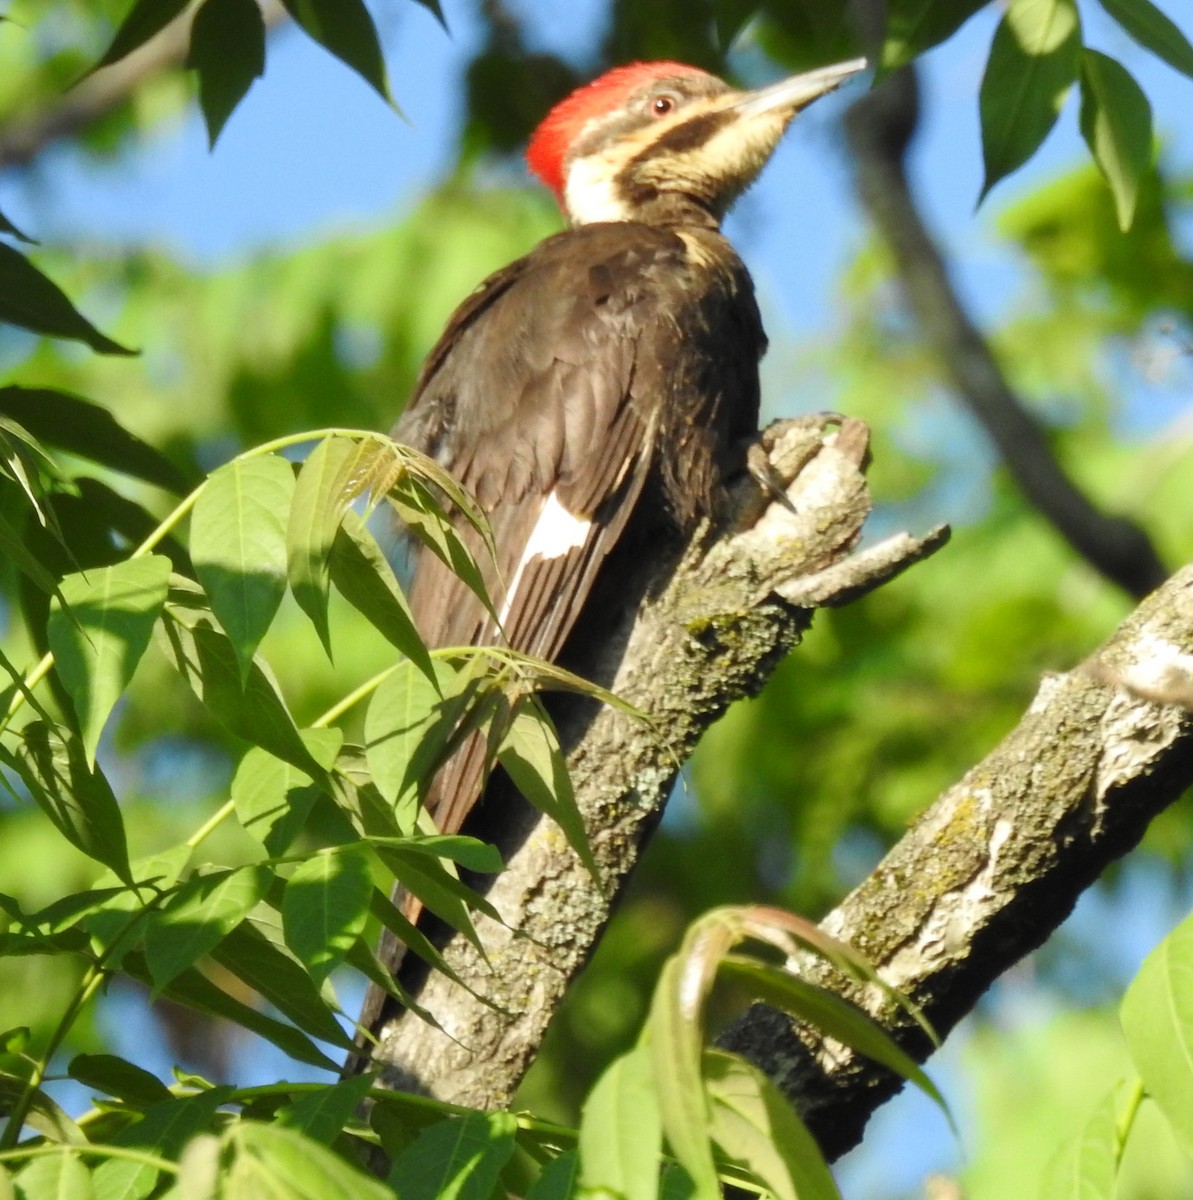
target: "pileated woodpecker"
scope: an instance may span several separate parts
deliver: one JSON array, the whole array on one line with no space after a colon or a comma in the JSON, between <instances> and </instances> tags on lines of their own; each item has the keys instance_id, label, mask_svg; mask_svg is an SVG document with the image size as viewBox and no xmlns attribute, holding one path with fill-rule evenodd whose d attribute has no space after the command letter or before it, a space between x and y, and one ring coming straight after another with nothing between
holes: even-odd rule
<instances>
[{"instance_id":1,"label":"pileated woodpecker","mask_svg":"<svg viewBox=\"0 0 1193 1200\"><path fill-rule=\"evenodd\" d=\"M485 572L499 625L465 585L432 554L421 554L409 597L415 620L429 646L500 643L550 661L559 655L614 544L644 528L686 536L714 509L724 480L743 465L745 444L758 431L758 361L767 346L749 274L719 226L728 208L761 171L795 114L865 66L861 59L801 74L757 91L739 91L700 69L668 61L617 67L558 103L530 138L528 165L555 193L571 227L490 277L457 309L427 361L394 437L434 457L469 490L489 517L498 555ZM485 745L475 736L435 780L428 806L442 832L457 832L483 787Z\"/></svg>"}]
</instances>

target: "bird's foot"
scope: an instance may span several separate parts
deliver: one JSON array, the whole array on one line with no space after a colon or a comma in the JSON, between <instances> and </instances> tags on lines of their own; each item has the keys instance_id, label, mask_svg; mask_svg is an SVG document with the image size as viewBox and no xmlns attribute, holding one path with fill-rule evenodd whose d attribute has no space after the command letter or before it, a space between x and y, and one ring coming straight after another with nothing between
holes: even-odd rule
<instances>
[{"instance_id":1,"label":"bird's foot","mask_svg":"<svg viewBox=\"0 0 1193 1200\"><path fill-rule=\"evenodd\" d=\"M835 427L832 437L862 467L868 454L868 429L863 423L849 419L835 412L818 412L772 422L744 447L745 471L757 487L739 489L739 502L734 524L742 528L752 526L771 504L777 504L797 516L798 510L788 493L792 484L825 443L826 433Z\"/></svg>"}]
</instances>

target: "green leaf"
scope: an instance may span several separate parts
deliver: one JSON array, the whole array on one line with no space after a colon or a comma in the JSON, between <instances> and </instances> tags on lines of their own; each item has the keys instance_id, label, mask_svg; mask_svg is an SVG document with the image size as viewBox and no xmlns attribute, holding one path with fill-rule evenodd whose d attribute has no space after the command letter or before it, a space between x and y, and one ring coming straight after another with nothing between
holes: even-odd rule
<instances>
[{"instance_id":1,"label":"green leaf","mask_svg":"<svg viewBox=\"0 0 1193 1200\"><path fill-rule=\"evenodd\" d=\"M189 489L190 482L160 451L124 429L106 408L80 397L54 389L9 386L0 388L0 412L18 422L33 435L48 445L55 446L124 474L131 475L179 495Z\"/></svg>"},{"instance_id":2,"label":"green leaf","mask_svg":"<svg viewBox=\"0 0 1193 1200\"><path fill-rule=\"evenodd\" d=\"M185 9L190 0L136 0L116 32L110 45L93 70L97 70L119 60L146 43Z\"/></svg>"},{"instance_id":3,"label":"green leaf","mask_svg":"<svg viewBox=\"0 0 1193 1200\"><path fill-rule=\"evenodd\" d=\"M205 0L194 19L185 66L196 71L199 82L199 99L212 149L230 114L265 68L265 28L260 8L255 0Z\"/></svg>"},{"instance_id":4,"label":"green leaf","mask_svg":"<svg viewBox=\"0 0 1193 1200\"><path fill-rule=\"evenodd\" d=\"M434 859L449 859L470 871L486 874L495 874L504 869L504 863L496 846L470 836L429 834L397 839L380 836L370 838L369 843L375 848L391 848L399 850L406 854Z\"/></svg>"},{"instance_id":5,"label":"green leaf","mask_svg":"<svg viewBox=\"0 0 1193 1200\"><path fill-rule=\"evenodd\" d=\"M284 949L276 945L252 923L244 922L225 937L213 951L213 957L240 979L258 992L307 1034L347 1050L353 1049L353 1043L336 1020L331 1009L303 966Z\"/></svg>"},{"instance_id":6,"label":"green leaf","mask_svg":"<svg viewBox=\"0 0 1193 1200\"><path fill-rule=\"evenodd\" d=\"M95 949L101 952L110 966L120 965L125 955L138 950L143 941L144 927L143 917L148 908L163 901L189 868L192 849L184 844L171 847L156 855L139 859L131 864L132 885L119 889L107 899L93 906L88 904L78 918L79 924L89 936ZM115 872L107 872L97 882L102 886L116 880ZM107 891L106 885L96 891ZM69 907L61 916L69 915Z\"/></svg>"},{"instance_id":7,"label":"green leaf","mask_svg":"<svg viewBox=\"0 0 1193 1200\"><path fill-rule=\"evenodd\" d=\"M72 700L80 725L89 767L94 765L96 750L110 712L128 684L144 652L166 600L171 563L165 556L152 555L66 576L60 584L60 601L52 606L48 627L48 640L55 657L56 670Z\"/></svg>"},{"instance_id":8,"label":"green leaf","mask_svg":"<svg viewBox=\"0 0 1193 1200\"><path fill-rule=\"evenodd\" d=\"M646 1034L646 1042L652 1054L656 1088L665 1135L674 1155L692 1178L696 1200L716 1200L720 1193L710 1142L711 1126L700 1067L701 1031L699 1024L686 1019L683 1009L674 1002L679 995L681 970L678 957L673 956L665 965L656 988Z\"/></svg>"},{"instance_id":9,"label":"green leaf","mask_svg":"<svg viewBox=\"0 0 1193 1200\"><path fill-rule=\"evenodd\" d=\"M86 1087L127 1102L138 1107L160 1102L169 1102L172 1098L169 1088L150 1072L120 1057L109 1054L81 1054L74 1057L68 1065L67 1073Z\"/></svg>"},{"instance_id":10,"label":"green leaf","mask_svg":"<svg viewBox=\"0 0 1193 1200\"><path fill-rule=\"evenodd\" d=\"M193 1138L187 1143L178 1159L178 1174L174 1184L159 1194L158 1200L214 1200L221 1195L222 1157L220 1140L212 1134L204 1133Z\"/></svg>"},{"instance_id":11,"label":"green leaf","mask_svg":"<svg viewBox=\"0 0 1193 1200\"><path fill-rule=\"evenodd\" d=\"M4 515L0 512L0 553L6 561L10 562L36 586L47 595L58 596L58 583L54 575L49 572L38 557L28 549L25 538L12 526Z\"/></svg>"},{"instance_id":12,"label":"green leaf","mask_svg":"<svg viewBox=\"0 0 1193 1200\"><path fill-rule=\"evenodd\" d=\"M407 601L389 564L373 536L355 513L348 510L335 536L329 561L331 581L344 598L373 624L375 628L430 679L434 679L435 669L428 651L416 628Z\"/></svg>"},{"instance_id":13,"label":"green leaf","mask_svg":"<svg viewBox=\"0 0 1193 1200\"><path fill-rule=\"evenodd\" d=\"M202 703L229 731L295 766L316 780L324 780L327 774L308 749L274 682L255 659L243 681L234 646L204 606L205 601L175 578L171 599L167 602L163 621L158 628L161 647Z\"/></svg>"},{"instance_id":14,"label":"green leaf","mask_svg":"<svg viewBox=\"0 0 1193 1200\"><path fill-rule=\"evenodd\" d=\"M43 335L84 342L97 352L115 355L131 355L136 353L107 338L78 313L61 289L37 269L21 254L6 244L0 242L0 323L9 323Z\"/></svg>"},{"instance_id":15,"label":"green leaf","mask_svg":"<svg viewBox=\"0 0 1193 1200\"><path fill-rule=\"evenodd\" d=\"M371 776L381 794L393 804L412 789L422 796L435 771L444 761L455 730L472 693L465 679L448 665L436 660L434 678L428 678L410 659L399 663L377 688L369 702L365 720L366 759Z\"/></svg>"},{"instance_id":16,"label":"green leaf","mask_svg":"<svg viewBox=\"0 0 1193 1200\"><path fill-rule=\"evenodd\" d=\"M199 496L192 517L190 550L196 574L211 600L211 608L233 644L243 681L247 676L252 659L285 594L287 565L286 528L295 487L292 466L282 458L272 455L232 461L212 474Z\"/></svg>"},{"instance_id":17,"label":"green leaf","mask_svg":"<svg viewBox=\"0 0 1193 1200\"><path fill-rule=\"evenodd\" d=\"M0 1033L0 1053L8 1055L20 1055L27 1049L30 1039L30 1030L28 1026L17 1026Z\"/></svg>"},{"instance_id":18,"label":"green leaf","mask_svg":"<svg viewBox=\"0 0 1193 1200\"><path fill-rule=\"evenodd\" d=\"M289 1200L394 1200L393 1193L377 1180L365 1174L325 1147L293 1130L255 1121L242 1120L231 1124L224 1136L225 1144L233 1153L222 1179L220 1195L232 1200L255 1200L259 1197ZM403 1188L403 1200L409 1200Z\"/></svg>"},{"instance_id":19,"label":"green leaf","mask_svg":"<svg viewBox=\"0 0 1193 1200\"><path fill-rule=\"evenodd\" d=\"M400 825L391 804L382 797L364 771L360 770L361 762L356 747L348 746L337 760L336 770L331 777L331 790L337 807L360 836L370 839L380 836L401 839L414 820L405 825Z\"/></svg>"},{"instance_id":20,"label":"green leaf","mask_svg":"<svg viewBox=\"0 0 1193 1200\"><path fill-rule=\"evenodd\" d=\"M752 1000L759 1000L791 1013L823 1034L851 1047L911 1082L933 1100L947 1116L950 1112L943 1096L915 1060L898 1046L886 1031L863 1011L841 997L782 968L735 955L728 955L720 961L719 972L726 977L735 978L747 987Z\"/></svg>"},{"instance_id":21,"label":"green leaf","mask_svg":"<svg viewBox=\"0 0 1193 1200\"><path fill-rule=\"evenodd\" d=\"M1119 1137L1117 1128L1119 1087L1115 1087L1100 1100L1079 1130L1059 1147L1042 1173L1039 1200L1115 1200L1119 1150Z\"/></svg>"},{"instance_id":22,"label":"green leaf","mask_svg":"<svg viewBox=\"0 0 1193 1200\"><path fill-rule=\"evenodd\" d=\"M704 1053L704 1070L711 1107L711 1133L721 1151L731 1163L749 1172L777 1200L840 1200L840 1194L819 1148L799 1117L774 1084L759 1069L739 1057L712 1048Z\"/></svg>"},{"instance_id":23,"label":"green leaf","mask_svg":"<svg viewBox=\"0 0 1193 1200\"><path fill-rule=\"evenodd\" d=\"M422 1132L412 1145L396 1159L386 1182L399 1191L403 1200L487 1200L496 1185L498 1175L514 1151L517 1122L509 1113L473 1113L436 1124Z\"/></svg>"},{"instance_id":24,"label":"green leaf","mask_svg":"<svg viewBox=\"0 0 1193 1200\"><path fill-rule=\"evenodd\" d=\"M145 941L145 954L156 997L169 982L210 952L237 926L266 894L271 876L267 868L254 865L228 870L216 870L193 876L159 908L149 915Z\"/></svg>"},{"instance_id":25,"label":"green leaf","mask_svg":"<svg viewBox=\"0 0 1193 1200\"><path fill-rule=\"evenodd\" d=\"M369 473L377 456L379 444L368 440L358 442L345 437L332 436L321 441L306 459L299 474L291 507L287 534L289 578L292 591L301 608L310 617L329 656L331 652L327 616L330 576L330 556L339 530L349 506L368 486Z\"/></svg>"},{"instance_id":26,"label":"green leaf","mask_svg":"<svg viewBox=\"0 0 1193 1200\"><path fill-rule=\"evenodd\" d=\"M879 63L879 77L910 62L924 52L950 37L973 15L986 4L988 0L890 0L887 7L887 25Z\"/></svg>"},{"instance_id":27,"label":"green leaf","mask_svg":"<svg viewBox=\"0 0 1193 1200\"><path fill-rule=\"evenodd\" d=\"M341 963L353 944L364 931L373 890L367 858L359 848L347 847L334 852L326 851L316 854L298 866L286 884L281 909L286 943L306 965L315 980L320 981Z\"/></svg>"},{"instance_id":28,"label":"green leaf","mask_svg":"<svg viewBox=\"0 0 1193 1200\"><path fill-rule=\"evenodd\" d=\"M320 1089L298 1096L278 1110L274 1118L276 1126L294 1130L324 1145L331 1145L358 1108L373 1083L371 1075L357 1075Z\"/></svg>"},{"instance_id":29,"label":"green leaf","mask_svg":"<svg viewBox=\"0 0 1193 1200\"><path fill-rule=\"evenodd\" d=\"M370 911L383 927L395 936L398 942L437 970L458 982L459 978L434 945L420 929L409 921L388 896L375 888L372 895Z\"/></svg>"},{"instance_id":30,"label":"green leaf","mask_svg":"<svg viewBox=\"0 0 1193 1200\"><path fill-rule=\"evenodd\" d=\"M164 1156L175 1156L192 1137L210 1128L216 1121L219 1108L234 1097L235 1089L226 1085L208 1089L195 1095L175 1097L153 1105L145 1110L140 1120L125 1127L111 1139L119 1146L143 1148Z\"/></svg>"},{"instance_id":31,"label":"green leaf","mask_svg":"<svg viewBox=\"0 0 1193 1200\"><path fill-rule=\"evenodd\" d=\"M526 1191L525 1200L570 1200L577 1195L577 1186L579 1174L579 1153L575 1150L570 1150L558 1155L544 1167L536 1182Z\"/></svg>"},{"instance_id":32,"label":"green leaf","mask_svg":"<svg viewBox=\"0 0 1193 1200\"><path fill-rule=\"evenodd\" d=\"M97 1162L93 1174L95 1200L146 1200L157 1188L160 1181L160 1172L148 1163L113 1158Z\"/></svg>"},{"instance_id":33,"label":"green leaf","mask_svg":"<svg viewBox=\"0 0 1193 1200\"><path fill-rule=\"evenodd\" d=\"M500 919L492 905L445 868L439 859L420 853L415 840L372 838L370 842L378 856L399 882L429 909L480 949L479 938L472 921L469 909L475 908L496 919Z\"/></svg>"},{"instance_id":34,"label":"green leaf","mask_svg":"<svg viewBox=\"0 0 1193 1200\"><path fill-rule=\"evenodd\" d=\"M1012 0L995 34L980 90L980 108L985 176L979 202L996 183L1023 164L1036 150L1054 125L1070 86L1077 79L1081 41L1079 19L1074 0Z\"/></svg>"},{"instance_id":35,"label":"green leaf","mask_svg":"<svg viewBox=\"0 0 1193 1200\"><path fill-rule=\"evenodd\" d=\"M230 996L195 969L191 968L183 972L164 989L163 994L167 999L206 1015L228 1021L260 1036L273 1044L295 1060L334 1072L339 1071L339 1065L320 1050L310 1038L292 1026L262 1012L257 1008ZM122 967L132 977L151 987L152 981L142 955L134 953L125 956Z\"/></svg>"},{"instance_id":36,"label":"green leaf","mask_svg":"<svg viewBox=\"0 0 1193 1200\"><path fill-rule=\"evenodd\" d=\"M85 917L104 908L106 904L116 896L128 896L128 889L122 885L85 890L65 896L26 918L29 924L50 932L59 932L71 929Z\"/></svg>"},{"instance_id":37,"label":"green leaf","mask_svg":"<svg viewBox=\"0 0 1193 1200\"><path fill-rule=\"evenodd\" d=\"M514 709L512 720L497 750L497 758L521 793L533 806L556 822L572 847L594 878L600 876L590 848L583 820L576 803L574 791L555 729L540 700L535 695L520 698Z\"/></svg>"},{"instance_id":38,"label":"green leaf","mask_svg":"<svg viewBox=\"0 0 1193 1200\"><path fill-rule=\"evenodd\" d=\"M355 71L384 99L389 99L384 60L374 23L362 0L283 0L285 7L304 30L317 42Z\"/></svg>"},{"instance_id":39,"label":"green leaf","mask_svg":"<svg viewBox=\"0 0 1193 1200\"><path fill-rule=\"evenodd\" d=\"M758 12L758 5L752 0L714 0L713 13L717 46L726 53L738 35L746 25Z\"/></svg>"},{"instance_id":40,"label":"green leaf","mask_svg":"<svg viewBox=\"0 0 1193 1200\"><path fill-rule=\"evenodd\" d=\"M67 729L38 720L25 725L14 764L36 802L68 841L89 856L111 869L122 881L131 882L126 838L121 811L111 788L103 774L88 762L82 745Z\"/></svg>"},{"instance_id":41,"label":"green leaf","mask_svg":"<svg viewBox=\"0 0 1193 1200\"><path fill-rule=\"evenodd\" d=\"M1193 1153L1193 918L1187 918L1147 957L1125 996L1119 1013L1131 1056L1149 1095L1161 1109L1186 1152Z\"/></svg>"},{"instance_id":42,"label":"green leaf","mask_svg":"<svg viewBox=\"0 0 1193 1200\"><path fill-rule=\"evenodd\" d=\"M315 783L311 775L259 748L253 747L243 756L232 782L231 795L238 818L248 833L261 842L270 855L283 855L304 828L311 809L318 797L326 793L325 787ZM322 765L330 767L342 742L342 734L336 729L300 730L300 736L313 757Z\"/></svg>"},{"instance_id":43,"label":"green leaf","mask_svg":"<svg viewBox=\"0 0 1193 1200\"><path fill-rule=\"evenodd\" d=\"M659 1194L661 1200L692 1200L694 1193L694 1185L688 1173L677 1163L669 1163L664 1169L661 1176Z\"/></svg>"},{"instance_id":44,"label":"green leaf","mask_svg":"<svg viewBox=\"0 0 1193 1200\"><path fill-rule=\"evenodd\" d=\"M71 1153L60 1153L34 1159L22 1168L15 1177L16 1194L22 1200L92 1200L94 1194L91 1175L81 1158Z\"/></svg>"},{"instance_id":45,"label":"green leaf","mask_svg":"<svg viewBox=\"0 0 1193 1200\"><path fill-rule=\"evenodd\" d=\"M1135 41L1180 72L1193 79L1193 45L1168 16L1149 0L1101 0L1102 7Z\"/></svg>"},{"instance_id":46,"label":"green leaf","mask_svg":"<svg viewBox=\"0 0 1193 1200\"><path fill-rule=\"evenodd\" d=\"M386 494L386 498L398 514L407 530L451 569L479 599L493 618L498 619L482 573L475 556L448 518L444 504L435 490L415 474L409 473L400 478ZM450 492L445 497L475 526L479 519L470 507L462 507ZM482 536L491 554L490 533L485 527Z\"/></svg>"},{"instance_id":47,"label":"green leaf","mask_svg":"<svg viewBox=\"0 0 1193 1200\"><path fill-rule=\"evenodd\" d=\"M55 511L53 493L70 490L70 482L60 471L56 462L35 437L18 422L0 413L0 476L12 480L22 492L40 525L50 530L60 544L66 545Z\"/></svg>"},{"instance_id":48,"label":"green leaf","mask_svg":"<svg viewBox=\"0 0 1193 1200\"><path fill-rule=\"evenodd\" d=\"M1140 180L1152 161L1152 117L1150 104L1134 79L1116 60L1088 48L1082 54L1080 125L1082 134L1113 195L1119 227L1125 232L1133 223Z\"/></svg>"},{"instance_id":49,"label":"green leaf","mask_svg":"<svg viewBox=\"0 0 1193 1200\"><path fill-rule=\"evenodd\" d=\"M583 1106L579 1131L580 1183L586 1189L594 1189L630 1200L656 1200L662 1142L662 1125L649 1050L641 1041L635 1048L615 1059L596 1082Z\"/></svg>"},{"instance_id":50,"label":"green leaf","mask_svg":"<svg viewBox=\"0 0 1193 1200\"><path fill-rule=\"evenodd\" d=\"M86 1145L87 1138L67 1113L49 1096L39 1088L33 1087L31 1094L31 1100L25 1120L27 1125L50 1141L64 1145ZM14 1104L27 1090L28 1083L26 1079L4 1072L0 1072L0 1113L10 1113Z\"/></svg>"},{"instance_id":51,"label":"green leaf","mask_svg":"<svg viewBox=\"0 0 1193 1200\"><path fill-rule=\"evenodd\" d=\"M399 1006L410 1010L420 1019L436 1029L443 1028L428 1011L419 1005L411 993L400 984L392 973L391 967L382 962L381 953L389 954L392 945L383 941L376 951L366 940L355 941L345 957L345 962L397 1002ZM457 978L448 970L449 977ZM406 944L409 950L414 948Z\"/></svg>"}]
</instances>

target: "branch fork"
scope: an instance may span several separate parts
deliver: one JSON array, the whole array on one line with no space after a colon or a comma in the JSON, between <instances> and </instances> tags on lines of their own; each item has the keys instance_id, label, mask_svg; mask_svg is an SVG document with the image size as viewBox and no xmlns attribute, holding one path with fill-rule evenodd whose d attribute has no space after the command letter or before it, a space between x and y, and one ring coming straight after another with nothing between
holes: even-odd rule
<instances>
[{"instance_id":1,"label":"branch fork","mask_svg":"<svg viewBox=\"0 0 1193 1200\"><path fill-rule=\"evenodd\" d=\"M868 460L868 429L860 422L836 418L833 429L822 415L773 426L761 441L769 466L764 487L745 474L735 487L721 531L707 531L681 553L643 564L638 613L583 672L613 690L648 719L589 705L561 714L558 724L601 878L590 876L555 825L526 812L511 837L506 869L487 892L502 921L480 918L477 925L486 955L455 936L444 951L453 968L484 1001L440 974L431 975L418 998L443 1027L436 1029L403 1012L381 1031L373 1059L387 1085L478 1108L508 1106L569 983L591 954L614 902L659 818L680 764L690 756L702 732L736 699L757 692L788 649L798 643L816 608L846 602L878 586L944 544L947 529L919 539L903 534L853 554L871 503L863 472ZM781 499L771 495L772 479L784 487Z\"/></svg>"}]
</instances>

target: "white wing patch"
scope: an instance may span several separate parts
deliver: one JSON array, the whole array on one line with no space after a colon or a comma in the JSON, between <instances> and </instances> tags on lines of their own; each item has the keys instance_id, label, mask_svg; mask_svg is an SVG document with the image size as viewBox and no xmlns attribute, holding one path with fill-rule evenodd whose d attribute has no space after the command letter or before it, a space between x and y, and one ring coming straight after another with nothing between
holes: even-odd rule
<instances>
[{"instance_id":1,"label":"white wing patch","mask_svg":"<svg viewBox=\"0 0 1193 1200\"><path fill-rule=\"evenodd\" d=\"M553 490L546 497L541 511L516 567L498 618L503 625L507 620L524 573L531 560L536 558L551 559L560 557L572 550L583 546L588 537L592 524L590 519L578 517L567 510L558 497Z\"/></svg>"}]
</instances>

